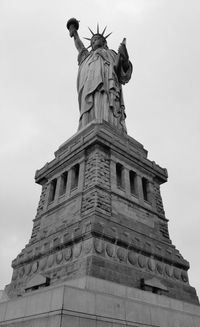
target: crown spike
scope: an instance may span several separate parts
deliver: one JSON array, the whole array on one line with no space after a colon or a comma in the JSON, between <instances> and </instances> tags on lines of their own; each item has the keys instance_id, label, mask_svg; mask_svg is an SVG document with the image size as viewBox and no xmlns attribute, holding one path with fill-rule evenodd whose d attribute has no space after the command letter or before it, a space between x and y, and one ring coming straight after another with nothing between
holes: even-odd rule
<instances>
[{"instance_id":1,"label":"crown spike","mask_svg":"<svg viewBox=\"0 0 200 327\"><path fill-rule=\"evenodd\" d=\"M104 36L105 31L107 27L106 25L105 27L102 33L101 32L102 36Z\"/></svg>"},{"instance_id":2,"label":"crown spike","mask_svg":"<svg viewBox=\"0 0 200 327\"><path fill-rule=\"evenodd\" d=\"M93 33L93 31L88 27L89 30L94 37L95 33Z\"/></svg>"},{"instance_id":3,"label":"crown spike","mask_svg":"<svg viewBox=\"0 0 200 327\"><path fill-rule=\"evenodd\" d=\"M97 34L99 34L99 23L97 23Z\"/></svg>"},{"instance_id":4,"label":"crown spike","mask_svg":"<svg viewBox=\"0 0 200 327\"><path fill-rule=\"evenodd\" d=\"M106 40L112 33L113 32L110 33L106 36L105 37Z\"/></svg>"},{"instance_id":5,"label":"crown spike","mask_svg":"<svg viewBox=\"0 0 200 327\"><path fill-rule=\"evenodd\" d=\"M89 45L86 49L88 49L93 46Z\"/></svg>"},{"instance_id":6,"label":"crown spike","mask_svg":"<svg viewBox=\"0 0 200 327\"><path fill-rule=\"evenodd\" d=\"M83 37L85 39L89 41L91 41L91 38Z\"/></svg>"}]
</instances>

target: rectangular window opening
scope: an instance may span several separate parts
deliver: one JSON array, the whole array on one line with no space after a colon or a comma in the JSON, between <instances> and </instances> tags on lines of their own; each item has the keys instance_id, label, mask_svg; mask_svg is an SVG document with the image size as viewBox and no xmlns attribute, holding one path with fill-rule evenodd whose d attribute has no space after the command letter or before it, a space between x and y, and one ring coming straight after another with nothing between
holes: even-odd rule
<instances>
[{"instance_id":1,"label":"rectangular window opening","mask_svg":"<svg viewBox=\"0 0 200 327\"><path fill-rule=\"evenodd\" d=\"M78 187L79 175L79 166L81 165L77 164L72 168L72 179L71 188L72 190Z\"/></svg>"},{"instance_id":2,"label":"rectangular window opening","mask_svg":"<svg viewBox=\"0 0 200 327\"><path fill-rule=\"evenodd\" d=\"M59 193L60 196L65 194L66 192L67 184L68 176L68 172L64 172L61 176L60 190Z\"/></svg>"},{"instance_id":3,"label":"rectangular window opening","mask_svg":"<svg viewBox=\"0 0 200 327\"><path fill-rule=\"evenodd\" d=\"M116 177L117 187L120 188L124 188L124 174L123 169L124 171L123 165L122 165L119 163L117 163L116 166Z\"/></svg>"},{"instance_id":4,"label":"rectangular window opening","mask_svg":"<svg viewBox=\"0 0 200 327\"><path fill-rule=\"evenodd\" d=\"M50 202L54 201L55 197L57 183L57 179L53 179L55 180L52 180L50 186L49 201Z\"/></svg>"},{"instance_id":5,"label":"rectangular window opening","mask_svg":"<svg viewBox=\"0 0 200 327\"><path fill-rule=\"evenodd\" d=\"M129 176L130 186L130 190L131 194L136 195L137 195L137 174L133 171L129 171Z\"/></svg>"},{"instance_id":6,"label":"rectangular window opening","mask_svg":"<svg viewBox=\"0 0 200 327\"><path fill-rule=\"evenodd\" d=\"M142 179L142 183L143 195L144 200L146 201L150 200L148 198L148 180L147 179L143 177Z\"/></svg>"}]
</instances>

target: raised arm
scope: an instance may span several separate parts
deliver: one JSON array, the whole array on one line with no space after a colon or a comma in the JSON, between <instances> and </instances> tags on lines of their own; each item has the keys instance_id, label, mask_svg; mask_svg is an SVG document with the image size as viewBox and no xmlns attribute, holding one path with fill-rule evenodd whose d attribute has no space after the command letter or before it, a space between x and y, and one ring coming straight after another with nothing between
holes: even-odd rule
<instances>
[{"instance_id":1,"label":"raised arm","mask_svg":"<svg viewBox=\"0 0 200 327\"><path fill-rule=\"evenodd\" d=\"M85 50L85 47L79 36L77 31L75 27L73 26L75 25L71 25L70 28L70 36L74 38L74 43L79 53L83 51L84 48Z\"/></svg>"},{"instance_id":2,"label":"raised arm","mask_svg":"<svg viewBox=\"0 0 200 327\"><path fill-rule=\"evenodd\" d=\"M69 31L70 37L72 37L74 38L74 42L77 49L79 53L79 54L85 49L86 49L78 34L79 25L79 21L77 19L73 18L72 18L68 20L67 25L66 25Z\"/></svg>"}]
</instances>

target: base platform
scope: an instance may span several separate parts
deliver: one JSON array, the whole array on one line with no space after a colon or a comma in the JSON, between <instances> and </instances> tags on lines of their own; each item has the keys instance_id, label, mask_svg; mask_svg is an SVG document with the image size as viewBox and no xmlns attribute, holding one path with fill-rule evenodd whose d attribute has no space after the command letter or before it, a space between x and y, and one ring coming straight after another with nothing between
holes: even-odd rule
<instances>
[{"instance_id":1,"label":"base platform","mask_svg":"<svg viewBox=\"0 0 200 327\"><path fill-rule=\"evenodd\" d=\"M68 281L64 284L58 285L54 287L46 287L27 294L21 297L0 304L0 326L19 327L104 327L120 327L124 326L143 327L200 327L200 306L173 299L168 297L132 288L95 278L86 276L80 279Z\"/></svg>"}]
</instances>

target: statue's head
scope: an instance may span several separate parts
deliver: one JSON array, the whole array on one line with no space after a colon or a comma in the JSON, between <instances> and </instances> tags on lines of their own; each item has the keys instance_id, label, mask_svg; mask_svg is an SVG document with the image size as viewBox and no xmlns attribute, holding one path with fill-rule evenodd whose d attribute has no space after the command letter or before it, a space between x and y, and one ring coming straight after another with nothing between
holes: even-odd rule
<instances>
[{"instance_id":1,"label":"statue's head","mask_svg":"<svg viewBox=\"0 0 200 327\"><path fill-rule=\"evenodd\" d=\"M90 41L90 46L87 48L91 47L93 49L91 50L96 50L98 48L107 48L107 40L106 42L107 37L112 33L110 33L106 36L104 36L104 35L106 28L106 26L101 34L99 31L99 26L97 23L97 33L93 33L93 32L89 27L90 32L92 33L92 37L90 38L84 38Z\"/></svg>"},{"instance_id":2,"label":"statue's head","mask_svg":"<svg viewBox=\"0 0 200 327\"><path fill-rule=\"evenodd\" d=\"M102 48L107 47L107 42L105 38L106 37L104 37L100 34L94 34L92 38L91 39L91 44L92 50L96 50L98 48Z\"/></svg>"}]
</instances>

